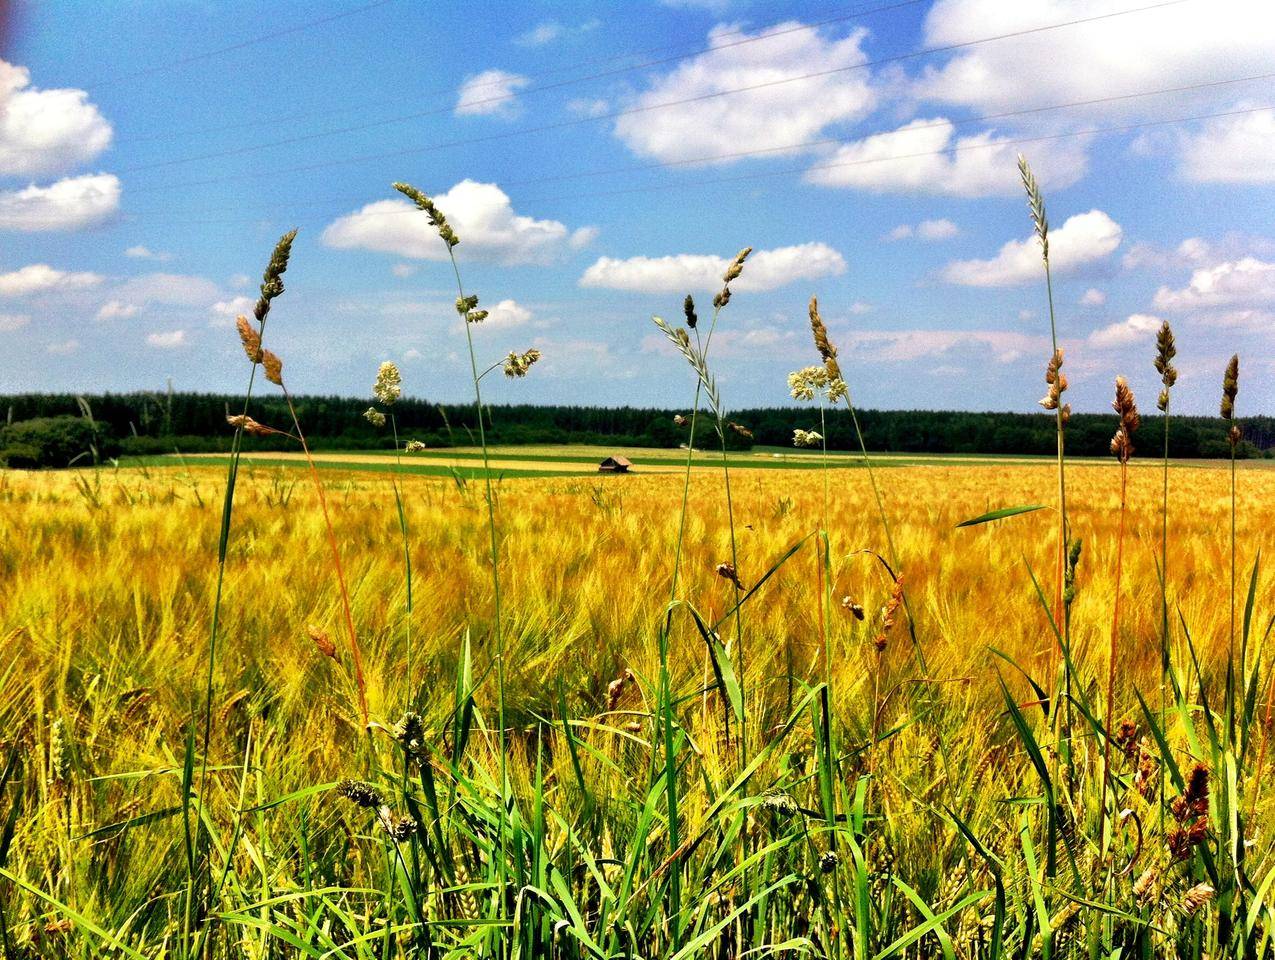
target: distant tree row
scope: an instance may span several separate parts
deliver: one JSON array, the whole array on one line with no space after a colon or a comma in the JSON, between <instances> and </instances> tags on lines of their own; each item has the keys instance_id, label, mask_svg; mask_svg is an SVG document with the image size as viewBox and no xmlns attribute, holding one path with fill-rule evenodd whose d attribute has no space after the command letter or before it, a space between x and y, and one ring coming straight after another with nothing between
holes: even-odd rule
<instances>
[{"instance_id":1,"label":"distant tree row","mask_svg":"<svg viewBox=\"0 0 1275 960\"><path fill-rule=\"evenodd\" d=\"M91 414L101 441L128 454L217 451L227 449L232 435L225 416L242 410L242 398L210 394L141 392L83 397L67 394L29 394L0 396L0 421L16 443L20 421ZM1041 413L861 410L858 417L869 450L906 453L1052 454L1055 443L1053 414ZM622 446L674 447L687 440L687 428L674 422L675 414L689 411L623 407L504 405L488 408L487 435L491 443L512 445L577 443ZM313 446L322 449L388 449L393 445L387 430L374 427L362 417L368 401L335 396L295 397L299 417ZM417 439L432 447L470 445L478 442L474 407L404 399L394 407L400 440ZM732 430L727 433L731 448L742 449L754 445L789 446L795 428L819 429L818 413L810 408L782 407L733 411L730 418L753 433L751 438ZM1170 432L1170 455L1183 458L1228 456L1227 427L1218 417L1173 417ZM1079 455L1105 456L1114 426L1114 415L1074 414L1068 429L1068 452ZM1240 419L1245 439L1238 453L1244 457L1275 456L1275 417L1259 416ZM854 450L858 443L845 408L827 412L824 430L831 450ZM268 397L253 401L251 414L262 422L282 427L289 418L282 399ZM1158 417L1149 416L1135 440L1147 456L1160 453L1162 433ZM283 438L248 438L248 449L285 449L289 442ZM709 447L711 431L707 418L702 418L696 444Z\"/></svg>"}]
</instances>

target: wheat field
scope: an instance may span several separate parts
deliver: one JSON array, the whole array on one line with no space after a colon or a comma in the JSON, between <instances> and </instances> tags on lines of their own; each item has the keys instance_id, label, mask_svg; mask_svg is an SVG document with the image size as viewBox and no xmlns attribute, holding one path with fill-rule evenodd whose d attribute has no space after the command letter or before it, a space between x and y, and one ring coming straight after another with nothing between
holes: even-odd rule
<instances>
[{"instance_id":1,"label":"wheat field","mask_svg":"<svg viewBox=\"0 0 1275 960\"><path fill-rule=\"evenodd\" d=\"M711 837L686 855L687 878L706 876L703 925L731 919L701 950L716 955L793 939L847 947L821 934L821 896L795 881L731 918L736 903L828 846L826 824L784 805L820 808L811 690L826 681L846 802L866 820L859 843L880 945L926 923L895 878L935 912L966 904L917 940L909 955L984 955L992 896L964 902L992 878L952 824L950 809L1011 869L1040 789L1005 709L997 673L1024 705L1033 691L994 647L1045 683L1058 668L1058 647L1028 573L1052 577L1051 509L960 530L955 524L1001 505L1050 503L1052 466L964 464L879 470L926 673L905 628L892 629L880 654L873 642L894 583L864 550L886 551L864 470L836 469L819 472L737 471L732 474L738 579L748 588L794 544L801 544L745 606L742 642L731 619L720 630L729 656L745 644L750 743L765 753L727 821L744 836L757 878L713 864L726 825L716 804L741 763L702 637L684 617L671 627L670 670L689 747L681 835ZM385 474L325 471L323 479L350 586L374 732L364 740L318 503L301 470L256 469L240 477L223 601L222 643L214 664L208 808L219 922L212 946L234 956L385 956L411 954L410 910L366 812L331 794L341 777L397 779L393 725L413 702L434 742L439 793L452 778L458 661L468 653L477 716L451 801L440 800L458 862L421 886L434 921L429 950L481 953L491 886L467 823L496 782L491 595L481 486L422 477L399 480L410 527L413 611L408 619L399 519ZM21 813L6 844L4 905L10 956L179 956L183 908L183 765L192 718L199 716L219 520L220 469L185 467L3 475L2 729L5 753L21 743ZM681 479L638 473L623 477L506 480L497 485L507 644L508 773L529 844L538 817L545 857L557 862L601 953L649 955L623 937L608 949L596 889L564 865L594 862L600 884L622 885L620 864L648 844L645 890L630 891L635 941L670 942L659 920L643 933L642 913L658 902L663 828L647 820L659 665L658 629L668 597ZM1217 464L1171 468L1169 598L1191 633L1207 684L1216 689L1228 642L1229 470ZM1072 615L1078 682L1097 689L1106 672L1114 583L1119 468L1113 463L1071 463L1069 498L1074 534L1084 542ZM1146 463L1131 469L1118 675L1119 713L1142 723L1133 689L1158 704L1160 470ZM1154 804L1130 791L1144 838L1116 837L1135 864L1113 880L1121 910L1176 931L1191 876L1169 862ZM731 552L720 476L693 475L681 589L710 619L733 605L733 588L715 569ZM1274 546L1275 471L1240 469L1238 547L1244 566ZM1268 876L1275 790L1249 816L1251 876ZM827 530L831 603L822 627L819 528ZM1269 616L1270 575L1258 574L1256 619ZM1164 872L1153 898L1131 888L1150 869ZM1030 890L1010 888L1009 903L1034 916ZM1189 652L1178 633L1173 662L1186 678ZM1170 722L1166 732L1189 759L1190 739ZM590 951L551 933L564 956ZM840 603L846 596L868 611L862 623ZM310 634L312 627L337 647L326 657ZM801 819L804 842L780 843ZM810 875L835 893L835 873ZM1077 790L1076 818L1093 814ZM569 716L576 750L563 745Z\"/></svg>"}]
</instances>

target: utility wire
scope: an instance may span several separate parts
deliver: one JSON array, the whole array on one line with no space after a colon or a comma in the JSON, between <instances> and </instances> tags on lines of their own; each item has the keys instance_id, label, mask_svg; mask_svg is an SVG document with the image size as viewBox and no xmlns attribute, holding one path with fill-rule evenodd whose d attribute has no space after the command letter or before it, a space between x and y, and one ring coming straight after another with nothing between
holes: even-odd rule
<instances>
[{"instance_id":1,"label":"utility wire","mask_svg":"<svg viewBox=\"0 0 1275 960\"><path fill-rule=\"evenodd\" d=\"M994 42L1181 5L1193 0L1162 0L1157 3L955 43L931 47L847 66L781 78L675 100L632 107L595 116L582 117L541 126L501 132L478 138L334 161L301 167L243 175L247 179L273 176L420 153L448 146L485 142L620 118L714 99L735 94L773 88L791 83L901 62L939 53L946 53ZM120 173L135 173L207 160L228 158L282 146L294 145L341 134L352 133L450 112L451 107L443 107L264 143L124 168ZM527 92L524 91L473 103L488 103L507 100Z\"/></svg>"}]
</instances>

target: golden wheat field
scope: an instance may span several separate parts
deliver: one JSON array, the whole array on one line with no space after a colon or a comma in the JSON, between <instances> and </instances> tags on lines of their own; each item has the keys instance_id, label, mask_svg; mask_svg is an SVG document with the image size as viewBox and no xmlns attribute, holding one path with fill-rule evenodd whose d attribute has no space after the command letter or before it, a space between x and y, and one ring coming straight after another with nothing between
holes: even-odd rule
<instances>
[{"instance_id":1,"label":"golden wheat field","mask_svg":"<svg viewBox=\"0 0 1275 960\"><path fill-rule=\"evenodd\" d=\"M652 777L660 642L678 533L681 478L665 474L504 480L495 485L505 628L508 749L496 758L492 592L481 485L410 476L398 478L410 531L412 614L407 616L402 536L388 473L327 469L322 477L350 592L373 730L364 743L353 665L318 502L300 469L248 469L239 478L212 681L209 787L182 781L202 711L224 470L183 466L0 476L0 650L0 742L24 745L22 817L11 823L5 863L8 956L177 956L185 917L182 806L197 789L206 799L217 942L237 956L410 956L412 911L453 918L430 932L430 950L464 956L483 942L482 901L509 878L485 875L476 791L494 790L500 761L524 807L509 843L531 843L597 877L542 876L557 899L581 886L577 937L609 928L604 888L624 888L633 931L612 944L615 956L667 927L642 932L643 911L669 898L659 780ZM898 899L875 920L887 940L919 928L914 955L989 955L995 858L1037 877L1036 853L1022 845L1040 786L1007 712L998 672L1034 725L1040 705L1010 658L1047 688L1059 669L1059 647L1028 570L1052 597L1056 515L1052 508L960 530L956 523L1008 504L1053 504L1054 466L966 462L877 469L921 656L903 626L881 628L895 583L868 551L887 552L864 469L731 471L738 581L747 590L799 543L733 618L734 587L716 568L732 556L721 475L692 474L680 591L718 631L746 701L747 733L735 730L704 639L685 616L670 622L669 666L686 758L680 836L718 837L684 851L685 893L703 879L703 950L732 956L745 935L759 944L806 938L828 907L809 879L773 888L759 908L755 896L807 842L834 896ZM1170 470L1168 591L1174 619L1189 629L1206 687L1218 690L1230 634L1230 465L1176 463ZM432 736L439 800L459 851L453 868L428 860L438 876L415 901L401 875L426 872L425 862L388 859L365 818L330 793L340 777L396 778L392 730L412 703ZM1071 462L1067 475L1072 534L1083 541L1070 617L1076 680L1100 705L1111 645L1120 475L1115 462ZM1130 468L1117 673L1117 712L1145 731L1133 689L1159 706L1161 472L1154 463ZM1115 865L1113 905L1119 916L1147 915L1167 939L1191 878L1171 876L1162 815L1130 789L1138 829L1068 846L1077 878ZM821 695L842 748L835 788L861 838L850 846L862 878L839 891L824 828L811 816L794 853L771 839L763 809L817 808ZM1238 472L1239 614L1254 558L1275 548L1275 471L1242 465ZM1275 789L1247 801L1250 875L1269 877ZM470 757L460 777L457 676L464 650L472 660ZM1075 824L1095 815L1085 768L1056 796ZM1043 909L1046 939L1073 928L1078 893ZM1199 746L1170 707L1165 732L1186 765ZM721 806L751 744L752 800ZM1255 638L1270 617L1271 575L1256 579ZM652 846L641 882L620 872L641 842ZM1192 683L1184 630L1174 630L1173 664ZM742 829L746 840L736 868L713 862ZM1014 883L1006 901L1036 917L1031 888ZM988 856L970 855L952 817L957 810ZM424 780L404 787L408 810L421 817ZM1043 936L1028 918L1015 930L1026 951ZM1071 748L1092 759L1101 744L1077 733ZM817 529L828 530L827 566L821 565ZM591 954L580 938L563 956Z\"/></svg>"}]
</instances>

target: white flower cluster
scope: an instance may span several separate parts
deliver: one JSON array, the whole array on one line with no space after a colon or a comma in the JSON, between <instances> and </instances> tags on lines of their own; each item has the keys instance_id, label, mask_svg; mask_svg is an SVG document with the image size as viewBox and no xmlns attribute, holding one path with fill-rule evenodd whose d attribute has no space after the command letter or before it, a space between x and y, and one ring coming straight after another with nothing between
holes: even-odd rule
<instances>
[{"instance_id":1,"label":"white flower cluster","mask_svg":"<svg viewBox=\"0 0 1275 960\"><path fill-rule=\"evenodd\" d=\"M825 394L829 402L834 403L847 394L847 386L841 378L830 376L825 366L809 366L789 374L788 381L791 396L796 400L813 401L819 393Z\"/></svg>"},{"instance_id":2,"label":"white flower cluster","mask_svg":"<svg viewBox=\"0 0 1275 960\"><path fill-rule=\"evenodd\" d=\"M814 447L820 445L824 439L822 435L813 430L809 431L798 428L794 430L793 442L796 447Z\"/></svg>"}]
</instances>

